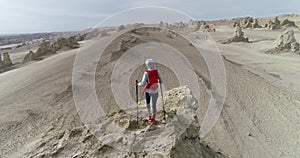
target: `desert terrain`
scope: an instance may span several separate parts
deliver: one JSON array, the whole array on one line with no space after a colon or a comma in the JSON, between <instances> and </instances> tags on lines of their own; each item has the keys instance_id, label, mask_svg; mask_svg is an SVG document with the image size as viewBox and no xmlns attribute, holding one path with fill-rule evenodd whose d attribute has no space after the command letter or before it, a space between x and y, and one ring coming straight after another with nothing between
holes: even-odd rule
<instances>
[{"instance_id":1,"label":"desert terrain","mask_svg":"<svg viewBox=\"0 0 300 158\"><path fill-rule=\"evenodd\" d=\"M287 30L292 30L295 39L300 43L300 33L299 28L290 26L273 29L264 26L270 19L274 20L276 16L257 19L262 28L243 28L243 18L237 19L206 22L209 27L205 27L203 23L197 28L198 22L188 22L165 26L164 22L153 25L126 26L122 29L113 27L106 31L98 31L99 36L94 36L73 42L67 47L59 47L55 53L42 53L37 60L23 60L31 48L34 58L40 46L35 44L8 50L14 68L0 73L0 157L138 157L231 157L235 158L286 157L298 157L300 153L300 56L299 51L292 51L292 46L286 47L282 50L274 42ZM135 97L134 83L136 79L141 79L145 68L143 64L145 59L151 56L141 52L145 51L160 54L166 54L165 64L156 64L162 74L165 105L168 117L166 123L149 130L142 120L145 115L144 100L140 100L139 109L140 124L135 128L136 118L135 103L128 101L128 109L121 108L117 99L112 88L112 82L119 86L126 85L128 93L122 96L134 101ZM226 83L226 95L216 99L209 67L204 56L210 56L210 53L217 53L215 47L217 47L225 67ZM205 118L211 98L224 103L220 116L210 132L205 137L200 137L201 123ZM193 69L192 77L181 78L179 73L167 66L169 61L178 61L178 53L190 62L190 66L177 64L179 70L186 70ZM277 17L281 22L288 19L300 27L300 15L283 15ZM125 63L141 63L134 70L126 69L126 65L118 67L120 59ZM102 103L102 111L97 109L97 105L89 101L94 97L90 90L94 90L98 102ZM159 120L162 116L162 101L160 97L158 103ZM114 71L119 68L123 73L113 81ZM241 27L233 26L236 21L241 21ZM0 48L15 47L14 45L5 45ZM198 53L197 48L204 50L202 55ZM197 85L193 85L192 79L196 80ZM130 58L126 58L126 53L131 54ZM89 121L97 120L91 125ZM122 75L129 77L123 80ZM118 130L112 125L117 124ZM105 116L97 115L102 112ZM241 39L246 41L234 41ZM140 88L139 94L143 93ZM288 36L286 41L292 37ZM93 124L96 128L91 128ZM186 127L181 131L181 127ZM147 136L149 131L151 135Z\"/></svg>"}]
</instances>

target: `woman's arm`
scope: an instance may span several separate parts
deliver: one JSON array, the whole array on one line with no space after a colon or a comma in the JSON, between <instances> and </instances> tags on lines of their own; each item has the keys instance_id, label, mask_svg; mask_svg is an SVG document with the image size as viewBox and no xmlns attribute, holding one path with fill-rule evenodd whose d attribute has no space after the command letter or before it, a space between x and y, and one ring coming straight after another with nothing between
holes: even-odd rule
<instances>
[{"instance_id":1,"label":"woman's arm","mask_svg":"<svg viewBox=\"0 0 300 158\"><path fill-rule=\"evenodd\" d=\"M138 84L139 87L144 87L146 84L147 79L148 81L148 76L147 72L144 72L143 77L141 82L139 83Z\"/></svg>"}]
</instances>

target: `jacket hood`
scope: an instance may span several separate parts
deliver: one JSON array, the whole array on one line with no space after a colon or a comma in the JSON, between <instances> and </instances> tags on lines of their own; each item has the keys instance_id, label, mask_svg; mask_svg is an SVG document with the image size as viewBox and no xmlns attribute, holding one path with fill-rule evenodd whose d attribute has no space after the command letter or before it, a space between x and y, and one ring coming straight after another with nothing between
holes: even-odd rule
<instances>
[{"instance_id":1,"label":"jacket hood","mask_svg":"<svg viewBox=\"0 0 300 158\"><path fill-rule=\"evenodd\" d=\"M152 59L147 59L145 63L148 69L154 69L154 60Z\"/></svg>"}]
</instances>

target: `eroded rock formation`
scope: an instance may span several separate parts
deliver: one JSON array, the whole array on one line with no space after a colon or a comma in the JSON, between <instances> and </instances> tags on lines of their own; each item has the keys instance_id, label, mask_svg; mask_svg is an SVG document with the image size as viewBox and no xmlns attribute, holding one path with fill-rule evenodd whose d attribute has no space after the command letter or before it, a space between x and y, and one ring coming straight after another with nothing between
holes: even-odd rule
<instances>
[{"instance_id":1,"label":"eroded rock formation","mask_svg":"<svg viewBox=\"0 0 300 158\"><path fill-rule=\"evenodd\" d=\"M118 28L118 31L120 31L126 28L125 27L124 25L120 25Z\"/></svg>"},{"instance_id":2,"label":"eroded rock formation","mask_svg":"<svg viewBox=\"0 0 300 158\"><path fill-rule=\"evenodd\" d=\"M253 22L251 27L254 29L255 28L261 28L263 27L259 25L258 20L259 19L255 19Z\"/></svg>"},{"instance_id":3,"label":"eroded rock formation","mask_svg":"<svg viewBox=\"0 0 300 158\"><path fill-rule=\"evenodd\" d=\"M2 58L2 54L0 54L0 69L7 68L11 66L12 66L12 62L8 53L6 52L7 53L3 53L3 61Z\"/></svg>"},{"instance_id":4,"label":"eroded rock formation","mask_svg":"<svg viewBox=\"0 0 300 158\"><path fill-rule=\"evenodd\" d=\"M244 28L252 28L252 24L254 21L252 17L247 17L245 18L243 24L244 22L243 27Z\"/></svg>"},{"instance_id":5,"label":"eroded rock formation","mask_svg":"<svg viewBox=\"0 0 300 158\"><path fill-rule=\"evenodd\" d=\"M288 30L286 31L278 37L278 39L274 42L275 48L275 49L270 52L272 53L289 52L299 53L299 42L298 44L294 35L294 31L292 30Z\"/></svg>"},{"instance_id":6,"label":"eroded rock formation","mask_svg":"<svg viewBox=\"0 0 300 158\"><path fill-rule=\"evenodd\" d=\"M231 38L230 38L224 42L223 43L223 44L227 44L235 42L249 42L249 39L244 37L244 32L242 31L242 27L238 25L236 25L234 33L234 36Z\"/></svg>"},{"instance_id":7,"label":"eroded rock formation","mask_svg":"<svg viewBox=\"0 0 300 158\"><path fill-rule=\"evenodd\" d=\"M281 26L284 27L293 27L298 28L298 25L297 27L294 21L291 21L287 19L286 19L282 21Z\"/></svg>"},{"instance_id":8,"label":"eroded rock formation","mask_svg":"<svg viewBox=\"0 0 300 158\"><path fill-rule=\"evenodd\" d=\"M198 31L199 31L201 26L201 22L196 20L190 20L188 26L189 30L193 32Z\"/></svg>"},{"instance_id":9,"label":"eroded rock formation","mask_svg":"<svg viewBox=\"0 0 300 158\"><path fill-rule=\"evenodd\" d=\"M263 27L259 25L258 19L254 19L251 17L248 17L244 18L244 19L242 23L242 25L241 25L240 21L235 21L233 25L233 27L240 26L243 26L241 27L245 29L248 28L253 28L251 29L257 28L261 28Z\"/></svg>"},{"instance_id":10,"label":"eroded rock formation","mask_svg":"<svg viewBox=\"0 0 300 158\"><path fill-rule=\"evenodd\" d=\"M172 29L184 29L186 26L186 24L181 21L179 22L173 23L175 24L170 24L166 22L160 21L159 27L162 27Z\"/></svg>"},{"instance_id":11,"label":"eroded rock formation","mask_svg":"<svg viewBox=\"0 0 300 158\"><path fill-rule=\"evenodd\" d=\"M54 51L58 51L64 48L69 49L74 49L79 48L79 43L77 41L76 37L70 37L68 38L60 38L55 42L51 45L53 46L51 46Z\"/></svg>"},{"instance_id":12,"label":"eroded rock formation","mask_svg":"<svg viewBox=\"0 0 300 158\"><path fill-rule=\"evenodd\" d=\"M138 126L135 118L131 115L136 111L126 110L118 111L108 116L107 121L100 122L95 130L86 128L88 126L80 126L76 128L69 129L51 128L43 133L43 136L36 143L35 148L31 149L26 155L26 157L108 157L149 158L153 157L180 158L199 158L204 157L225 158L226 156L220 152L214 150L204 143L200 141L199 133L200 125L197 116L197 101L192 95L190 90L186 87L178 87L166 92L165 95L165 106L168 116L165 124L159 124L155 126L148 126L149 123L140 119ZM161 107L158 113L162 113Z\"/></svg>"},{"instance_id":13,"label":"eroded rock formation","mask_svg":"<svg viewBox=\"0 0 300 158\"><path fill-rule=\"evenodd\" d=\"M279 22L278 17L274 17L276 18L272 21L271 19L268 23L267 25L266 23L267 28L271 30L274 30L282 28L281 27L280 20Z\"/></svg>"},{"instance_id":14,"label":"eroded rock formation","mask_svg":"<svg viewBox=\"0 0 300 158\"><path fill-rule=\"evenodd\" d=\"M48 55L54 54L61 50L66 50L79 48L79 45L78 40L83 40L85 37L85 35L83 35L78 37L74 36L67 38L60 38L51 44L50 41L45 41L41 43L37 51L35 52L31 51L30 50L28 54L26 54L22 62L24 63L30 61L37 60L41 60L43 56Z\"/></svg>"},{"instance_id":15,"label":"eroded rock formation","mask_svg":"<svg viewBox=\"0 0 300 158\"><path fill-rule=\"evenodd\" d=\"M216 29L207 24L205 23L207 22L203 22L201 26L200 25L200 30L202 30L204 32L216 32Z\"/></svg>"}]
</instances>

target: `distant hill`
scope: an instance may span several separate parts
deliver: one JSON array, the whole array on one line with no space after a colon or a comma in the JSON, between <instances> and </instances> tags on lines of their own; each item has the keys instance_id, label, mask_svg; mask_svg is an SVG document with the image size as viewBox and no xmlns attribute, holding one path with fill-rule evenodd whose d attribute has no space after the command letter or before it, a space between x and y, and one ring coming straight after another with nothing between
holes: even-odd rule
<instances>
[{"instance_id":1,"label":"distant hill","mask_svg":"<svg viewBox=\"0 0 300 158\"><path fill-rule=\"evenodd\" d=\"M42 33L24 34L5 35L4 34L0 35L0 46L13 44L24 43L34 40L47 40L56 39L62 37L68 37L76 35L82 32L78 31L75 31L77 32L60 32Z\"/></svg>"}]
</instances>

